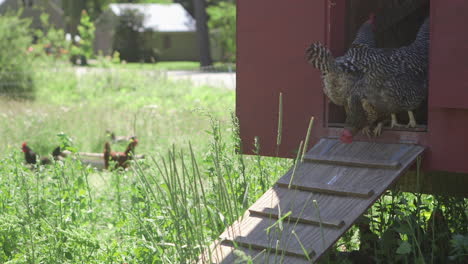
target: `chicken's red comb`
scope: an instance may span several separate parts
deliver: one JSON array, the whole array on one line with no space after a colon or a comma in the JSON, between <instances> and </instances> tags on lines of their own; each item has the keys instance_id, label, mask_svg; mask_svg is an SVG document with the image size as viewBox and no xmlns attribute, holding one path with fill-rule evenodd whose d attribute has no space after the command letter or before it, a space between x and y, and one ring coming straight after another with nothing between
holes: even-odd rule
<instances>
[{"instance_id":1,"label":"chicken's red comb","mask_svg":"<svg viewBox=\"0 0 468 264\"><path fill-rule=\"evenodd\" d=\"M27 146L27 142L23 142L22 144L22 148L25 148Z\"/></svg>"}]
</instances>

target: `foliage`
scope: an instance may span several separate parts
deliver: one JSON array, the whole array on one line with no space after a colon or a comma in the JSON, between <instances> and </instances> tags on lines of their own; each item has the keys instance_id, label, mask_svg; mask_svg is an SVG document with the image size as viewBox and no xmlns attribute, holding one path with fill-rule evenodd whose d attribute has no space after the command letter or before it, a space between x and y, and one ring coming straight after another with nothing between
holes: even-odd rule
<instances>
[{"instance_id":1,"label":"foliage","mask_svg":"<svg viewBox=\"0 0 468 264\"><path fill-rule=\"evenodd\" d=\"M113 50L119 52L120 58L129 62L137 62L144 59L145 47L145 40L143 32L145 30L143 24L145 17L142 13L135 9L125 9L122 13L118 18L118 23L116 26L113 43Z\"/></svg>"},{"instance_id":2,"label":"foliage","mask_svg":"<svg viewBox=\"0 0 468 264\"><path fill-rule=\"evenodd\" d=\"M235 220L291 166L293 161L285 159L241 155L238 121L230 112L235 99L234 92L212 87L195 87L187 82L172 82L153 69L124 67L111 64L109 69L81 68L77 70L64 63L37 70L37 97L35 101L17 101L0 99L0 196L0 263L194 263L202 251L229 225ZM467 251L467 216L468 200L392 191L382 197L366 214L367 220L356 225L337 245L343 253L364 250L371 261L381 263L465 263ZM108 128L119 134L137 134L140 144L135 151L145 154L146 159L134 162L128 171L100 171L87 167L71 156L50 166L32 167L25 166L18 146L25 140L39 155L46 155L58 144L72 151L101 152ZM349 263L353 260L348 253L346 260L340 261L337 253L330 263ZM236 255L247 262L253 261L237 250ZM251 147L258 151L262 140L257 140ZM112 149L121 150L126 146L114 144ZM370 233L361 232L363 226L369 228Z\"/></svg>"},{"instance_id":3,"label":"foliage","mask_svg":"<svg viewBox=\"0 0 468 264\"><path fill-rule=\"evenodd\" d=\"M215 39L221 46L223 50L224 56L224 60L231 62L235 61L236 53L236 5L231 2L221 2L216 5L209 6L207 9L207 13L209 14L210 18L208 22L212 34Z\"/></svg>"},{"instance_id":4,"label":"foliage","mask_svg":"<svg viewBox=\"0 0 468 264\"><path fill-rule=\"evenodd\" d=\"M78 33L81 39L73 45L71 50L72 60L74 62L76 62L76 58L80 57L82 60L81 64L86 65L88 59L92 57L94 52L93 47L95 35L94 36L95 27L89 16L84 9L81 16L80 23L78 26Z\"/></svg>"},{"instance_id":5,"label":"foliage","mask_svg":"<svg viewBox=\"0 0 468 264\"><path fill-rule=\"evenodd\" d=\"M459 233L467 234L466 228L468 199L444 197L435 197L431 195L404 193L396 191L391 191L379 199L366 214L367 223L363 226L367 226L368 232L362 232L361 228L357 229L352 229L343 237L338 246L345 245L347 250L353 252L354 256L359 256L383 263L463 263L466 259L466 250L463 238ZM373 245L365 250L362 245ZM359 240L353 240L355 235L359 235ZM446 199L451 200L448 204Z\"/></svg>"},{"instance_id":6,"label":"foliage","mask_svg":"<svg viewBox=\"0 0 468 264\"><path fill-rule=\"evenodd\" d=\"M19 18L19 14L8 14L0 16L0 48L3 52L0 52L0 94L15 97L25 97L27 98L33 96L34 88L32 67L29 67L33 57L28 55L28 48L30 45L32 40L31 33L29 30L30 20Z\"/></svg>"},{"instance_id":7,"label":"foliage","mask_svg":"<svg viewBox=\"0 0 468 264\"><path fill-rule=\"evenodd\" d=\"M137 3L143 3L160 4L169 4L173 2L172 0L136 0L132 2ZM128 3L128 0L121 0L117 2Z\"/></svg>"},{"instance_id":8,"label":"foliage","mask_svg":"<svg viewBox=\"0 0 468 264\"><path fill-rule=\"evenodd\" d=\"M42 59L46 59L43 55L51 56L53 60L59 58L64 58L68 55L70 48L70 42L66 41L64 30L55 28L49 21L49 15L46 13L42 13L40 17L41 23L43 25L43 29L39 29L34 32L36 39L35 44L30 47L30 53Z\"/></svg>"},{"instance_id":9,"label":"foliage","mask_svg":"<svg viewBox=\"0 0 468 264\"><path fill-rule=\"evenodd\" d=\"M0 243L3 249L0 253L0 262L64 263L189 263L197 259L202 249L206 248L217 235L223 230L225 225L238 217L246 208L239 204L235 193L246 193L246 189L238 189L243 185L234 185L235 181L221 175L208 178L204 175L205 168L219 167L220 171L229 170L232 176L240 172L227 163L230 161L235 162L236 154L229 152L224 153L225 161L209 159L201 163L189 144L185 150L173 148L161 157L139 162L129 171L99 172L85 167L77 161L68 159L48 167L30 169L20 164L22 159L17 150L1 160L0 174L9 176L0 178L0 201L2 208L0 215ZM251 203L262 193L249 191L245 204ZM249 176L250 183L255 184L258 179ZM211 155L221 154L215 148Z\"/></svg>"},{"instance_id":10,"label":"foliage","mask_svg":"<svg viewBox=\"0 0 468 264\"><path fill-rule=\"evenodd\" d=\"M260 188L258 182L270 182L284 172L291 162L281 159L244 157L237 152L234 146L239 144L236 125L231 125L228 106L234 103L234 91L208 87L194 87L188 82L173 83L154 72L116 69L105 71L86 67L86 77L76 77L74 70L63 66L56 70L49 70L39 73L40 92L35 102L4 101L0 107L5 116L0 116L1 147L0 168L0 244L0 262L21 263L190 263L215 239L228 223L237 218L269 185ZM107 127L120 134L124 131L137 131L140 142L137 152L146 154L146 159L135 163L129 171L100 172L86 167L72 157L47 167L31 168L23 165L23 157L17 146L24 140L39 154L44 155L58 144L84 151L101 151ZM116 150L125 146L113 145Z\"/></svg>"},{"instance_id":11,"label":"foliage","mask_svg":"<svg viewBox=\"0 0 468 264\"><path fill-rule=\"evenodd\" d=\"M13 147L13 142L28 141L39 154L47 154L56 143L54 135L61 131L73 138L76 146L82 151L101 152L105 138L105 130L109 129L118 134L130 135L136 133L144 143L138 149L148 154L163 151L173 143L181 144L190 139L196 147L203 146L201 135L208 126L208 120L199 116L198 109L205 109L217 118L230 119L225 113L234 102L234 91L204 86L194 86L188 81L173 82L167 79L165 73L158 68L146 67L142 68L111 64L106 69L90 67L76 69L64 62L60 64L36 66L35 80L38 88L35 102L23 102L0 100L0 134L5 136L0 138L0 154L5 152L9 145Z\"/></svg>"},{"instance_id":12,"label":"foliage","mask_svg":"<svg viewBox=\"0 0 468 264\"><path fill-rule=\"evenodd\" d=\"M452 250L451 254L450 259L454 261L459 261L462 263L466 263L468 260L468 234L463 235L459 234L455 234L450 242L452 245L453 250Z\"/></svg>"}]
</instances>

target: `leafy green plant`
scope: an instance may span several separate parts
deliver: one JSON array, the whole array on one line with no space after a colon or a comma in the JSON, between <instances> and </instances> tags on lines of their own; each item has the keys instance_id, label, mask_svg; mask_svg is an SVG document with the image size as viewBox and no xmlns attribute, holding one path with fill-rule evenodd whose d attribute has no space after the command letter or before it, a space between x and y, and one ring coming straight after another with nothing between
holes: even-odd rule
<instances>
[{"instance_id":1,"label":"leafy green plant","mask_svg":"<svg viewBox=\"0 0 468 264\"><path fill-rule=\"evenodd\" d=\"M468 260L468 236L467 234L463 235L459 234L455 234L450 242L452 246L452 250L450 258L452 261L456 261L459 263L466 263Z\"/></svg>"},{"instance_id":2,"label":"leafy green plant","mask_svg":"<svg viewBox=\"0 0 468 264\"><path fill-rule=\"evenodd\" d=\"M65 33L62 29L58 29L53 26L49 21L49 15L46 13L42 13L40 17L41 23L44 29L38 29L34 31L34 34L36 39L35 44L31 46L30 52L40 59L48 59L47 57L52 57L48 60L52 61L51 62L60 58L68 58L68 54L70 50L70 42L65 40Z\"/></svg>"},{"instance_id":3,"label":"leafy green plant","mask_svg":"<svg viewBox=\"0 0 468 264\"><path fill-rule=\"evenodd\" d=\"M235 62L236 50L236 7L235 3L229 2L219 2L218 4L209 6L207 10L209 17L208 25L216 42L219 43L223 50L223 56L225 61L231 62Z\"/></svg>"},{"instance_id":4,"label":"leafy green plant","mask_svg":"<svg viewBox=\"0 0 468 264\"><path fill-rule=\"evenodd\" d=\"M234 91L192 85L188 82L172 82L159 73L148 68L125 68L112 64L106 70L89 68L80 77L70 64L62 64L59 68L45 67L36 70L37 96L35 101L0 100L0 249L0 263L194 263L215 239L295 163L289 159L242 155L238 121L226 105L234 105ZM388 191L366 214L366 220L353 227L337 245L341 253L333 252L323 263L362 263L352 257L361 249L365 250L367 259L382 263L464 263L466 259L466 217L467 199ZM131 169L116 171L100 171L87 166L74 153L64 160L48 166L29 167L24 165L24 158L18 147L26 139L38 154L45 155L58 144L75 152L102 152L106 128L119 132L136 132L140 143L135 151L146 156L144 160L132 161ZM256 262L263 255L249 257L236 250L235 255L244 263ZM285 211L283 217L269 229L275 233L289 213ZM293 201L299 206L317 206L315 202ZM260 151L261 138L247 147ZM298 157L304 152L299 148Z\"/></svg>"},{"instance_id":5,"label":"leafy green plant","mask_svg":"<svg viewBox=\"0 0 468 264\"><path fill-rule=\"evenodd\" d=\"M31 65L33 57L29 54L32 37L29 27L31 20L18 18L20 14L9 14L0 16L0 48L3 52L0 53L0 95L5 95L11 97L33 98L35 88L32 69Z\"/></svg>"},{"instance_id":6,"label":"leafy green plant","mask_svg":"<svg viewBox=\"0 0 468 264\"><path fill-rule=\"evenodd\" d=\"M120 58L126 61L131 62L136 62L141 60L144 52L145 42L144 36L141 32L143 29L143 22L145 18L144 14L135 9L124 9L118 18L118 22L116 26L115 31L113 42L113 50L119 52Z\"/></svg>"},{"instance_id":7,"label":"leafy green plant","mask_svg":"<svg viewBox=\"0 0 468 264\"><path fill-rule=\"evenodd\" d=\"M81 60L81 65L87 65L87 60L93 57L94 52L93 47L95 27L90 17L87 12L83 9L81 16L80 23L77 28L80 40L73 45L71 49L72 62L76 63L78 56Z\"/></svg>"}]
</instances>

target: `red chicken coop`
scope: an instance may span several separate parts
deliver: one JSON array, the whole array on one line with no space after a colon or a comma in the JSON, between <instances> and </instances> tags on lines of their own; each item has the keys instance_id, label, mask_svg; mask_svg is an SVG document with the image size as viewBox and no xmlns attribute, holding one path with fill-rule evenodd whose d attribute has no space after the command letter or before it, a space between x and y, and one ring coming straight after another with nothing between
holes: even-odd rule
<instances>
[{"instance_id":1,"label":"red chicken coop","mask_svg":"<svg viewBox=\"0 0 468 264\"><path fill-rule=\"evenodd\" d=\"M237 0L237 83L236 112L239 122L243 153L253 154L259 150L253 142L259 142L261 156L299 157L303 151L301 144L305 138L311 117L315 118L306 154L236 221L221 234L209 256L211 263L235 263L237 250L249 255L259 263L277 263L279 254L281 263L308 263L319 260L327 251L387 189L397 183L401 190L468 196L468 141L464 137L468 135L468 34L462 33L468 19L468 0L298 0L294 1L274 0ZM382 48L398 48L412 43L426 18L430 16L428 99L414 112L418 126L410 129L396 129L384 128L383 134L376 138L358 137L352 144L346 144L337 139L342 133L346 116L343 108L330 103L324 93L320 72L306 62L305 51L311 43L319 41L329 48L335 57L343 55L353 41L358 30L372 13L376 13L375 20L371 19L376 45ZM422 165L423 173L418 170L407 171L415 164ZM397 119L403 123L408 121L408 115L399 115ZM275 220L280 222L276 228Z\"/></svg>"},{"instance_id":2,"label":"red chicken coop","mask_svg":"<svg viewBox=\"0 0 468 264\"><path fill-rule=\"evenodd\" d=\"M335 57L343 54L351 43L359 26L367 19L370 12L385 14L386 19L377 24L377 44L381 47L398 47L411 42L425 17L430 16L429 93L427 102L415 114L419 125L416 129L385 129L381 136L371 139L361 136L357 140L390 143L406 143L422 145L426 148L422 162L426 177L422 188L424 192L468 195L468 169L468 116L468 34L464 34L462 29L468 22L468 0L413 0L409 1L397 0L297 0L292 2L280 0L260 0L248 1L238 0L237 43L237 91L236 108L244 154L254 154L254 138L258 138L261 146L260 153L266 156L295 157L300 143L305 137L311 115L315 117L309 148L323 138L337 138L341 133L345 116L343 109L330 103L323 92L320 72L307 63L304 54L306 48L313 42L320 41L330 48ZM282 140L277 150L277 140L279 101L280 92L282 96ZM399 182L403 189L406 182L412 181L410 172ZM407 190L414 190L406 183Z\"/></svg>"}]
</instances>

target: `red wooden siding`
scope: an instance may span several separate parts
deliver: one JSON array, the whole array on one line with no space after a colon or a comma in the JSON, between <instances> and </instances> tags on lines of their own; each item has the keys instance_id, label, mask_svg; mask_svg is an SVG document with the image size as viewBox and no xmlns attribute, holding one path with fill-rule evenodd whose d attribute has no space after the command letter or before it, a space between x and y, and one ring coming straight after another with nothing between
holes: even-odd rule
<instances>
[{"instance_id":1,"label":"red wooden siding","mask_svg":"<svg viewBox=\"0 0 468 264\"><path fill-rule=\"evenodd\" d=\"M320 41L328 45L335 56L341 55L345 49L346 29L346 16L347 0L335 0L332 4L327 0L297 0L292 3L282 0L238 0L237 55L237 87L236 110L239 121L244 153L253 154L254 137L259 136L261 147L261 155L276 156L276 143L279 93L283 92L283 132L279 155L283 157L294 157L300 141L304 139L310 117L315 116L315 120L310 148L320 137L337 137L343 129L327 127L325 123L325 101L319 72L306 63L303 52L310 43ZM375 142L406 142L420 144L428 147L424 159L424 167L429 170L446 171L468 173L468 141L463 139L468 133L468 34L463 31L468 17L468 0L431 0L431 39L428 126L427 132L395 131L385 131ZM369 140L358 135L357 140Z\"/></svg>"},{"instance_id":2,"label":"red wooden siding","mask_svg":"<svg viewBox=\"0 0 468 264\"><path fill-rule=\"evenodd\" d=\"M278 103L279 93L283 92L283 124L282 143L280 149L280 156L292 156L294 149L297 149L300 141L305 136L310 116L316 115L316 128L323 123L321 115L324 107L321 83L318 71L313 71L304 59L304 52L307 46L313 41L319 40L325 43L325 10L324 1L297 0L293 3L282 0L238 0L237 49L237 95L236 110L239 120L244 152L252 154L254 137L260 137L261 155L275 155L275 151L278 119Z\"/></svg>"},{"instance_id":3,"label":"red wooden siding","mask_svg":"<svg viewBox=\"0 0 468 264\"><path fill-rule=\"evenodd\" d=\"M432 48L430 71L431 75L430 80L430 86L435 88L430 90L429 99L430 106L439 107L468 109L468 31L467 27L468 17L468 1L464 0L453 0L449 1L439 0L433 0L431 3L432 6L431 11L432 29L431 34L431 50Z\"/></svg>"},{"instance_id":4,"label":"red wooden siding","mask_svg":"<svg viewBox=\"0 0 468 264\"><path fill-rule=\"evenodd\" d=\"M466 24L468 12L468 1L462 0L456 0L448 2L443 0L431 0L431 36L430 59L429 96L428 144L430 148L426 157L429 169L433 170L468 173L468 142L465 138L468 134L468 87L468 34L464 33L462 29Z\"/></svg>"}]
</instances>

